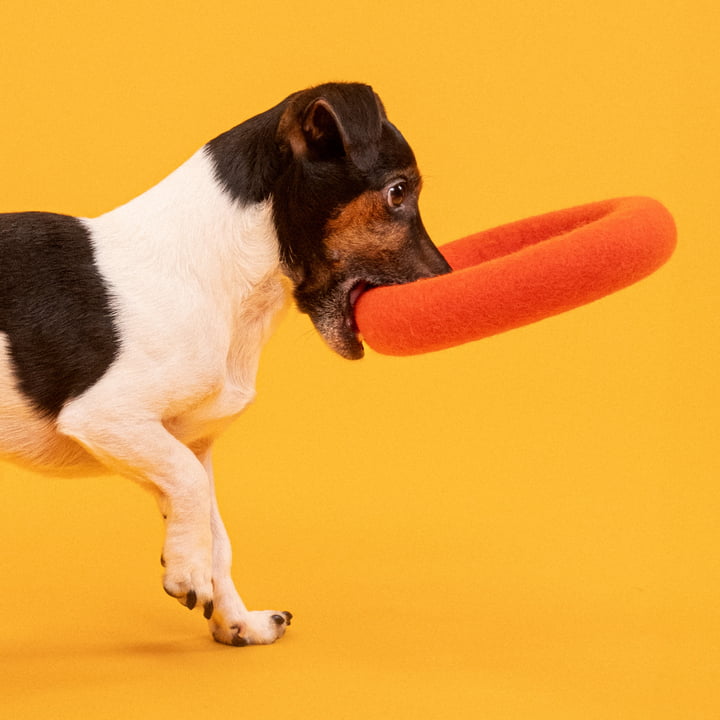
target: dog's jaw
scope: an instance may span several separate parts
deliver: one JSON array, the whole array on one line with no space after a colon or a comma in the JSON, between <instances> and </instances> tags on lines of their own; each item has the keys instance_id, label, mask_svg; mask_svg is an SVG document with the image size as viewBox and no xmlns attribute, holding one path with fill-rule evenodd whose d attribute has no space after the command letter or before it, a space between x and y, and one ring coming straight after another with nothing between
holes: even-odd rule
<instances>
[{"instance_id":1,"label":"dog's jaw","mask_svg":"<svg viewBox=\"0 0 720 720\"><path fill-rule=\"evenodd\" d=\"M309 304L304 300L301 294L296 293L296 299L301 310L307 312L317 330L331 349L345 359L354 360L364 358L364 349L354 317L355 304L364 290L368 287L368 283L363 280L352 279L335 285L319 299L315 296Z\"/></svg>"}]
</instances>

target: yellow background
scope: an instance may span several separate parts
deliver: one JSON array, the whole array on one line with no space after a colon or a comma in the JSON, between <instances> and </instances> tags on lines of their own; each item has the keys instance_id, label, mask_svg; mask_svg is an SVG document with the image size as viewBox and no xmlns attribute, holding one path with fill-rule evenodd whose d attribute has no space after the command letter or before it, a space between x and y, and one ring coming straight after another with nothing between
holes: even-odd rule
<instances>
[{"instance_id":1,"label":"yellow background","mask_svg":"<svg viewBox=\"0 0 720 720\"><path fill-rule=\"evenodd\" d=\"M212 137L305 86L334 79L371 82L415 150L426 178L422 205L427 227L437 243L529 215L628 193L652 195L668 205L679 226L679 248L668 266L631 289L554 319L446 352L400 360L369 353L361 363L346 363L326 350L305 317L290 311L264 353L256 404L221 441L217 454L220 499L236 550L236 578L248 605L292 610L297 618L285 639L270 648L233 649L211 643L201 619L165 597L160 585L161 526L152 500L122 478L55 480L1 466L0 715L10 718L555 718L720 718L720 464L718 460L719 162L718 3L698 0L377 2L243 2L3 1L0 5L0 211L38 209L97 215L149 188Z\"/></svg>"}]
</instances>

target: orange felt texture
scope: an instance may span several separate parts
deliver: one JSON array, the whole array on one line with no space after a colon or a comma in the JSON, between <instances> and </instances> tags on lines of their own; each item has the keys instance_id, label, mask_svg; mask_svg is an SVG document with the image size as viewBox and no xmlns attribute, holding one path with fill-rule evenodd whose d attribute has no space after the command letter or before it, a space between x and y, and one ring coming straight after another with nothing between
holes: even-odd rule
<instances>
[{"instance_id":1,"label":"orange felt texture","mask_svg":"<svg viewBox=\"0 0 720 720\"><path fill-rule=\"evenodd\" d=\"M607 200L543 214L480 232L441 246L440 250L453 268L453 273L402 285L373 288L361 295L356 307L356 322L365 342L379 353L402 356L439 350L507 331L580 306L634 283L658 269L672 254L676 241L675 222L665 207L653 199L642 197L627 197Z\"/></svg>"}]
</instances>

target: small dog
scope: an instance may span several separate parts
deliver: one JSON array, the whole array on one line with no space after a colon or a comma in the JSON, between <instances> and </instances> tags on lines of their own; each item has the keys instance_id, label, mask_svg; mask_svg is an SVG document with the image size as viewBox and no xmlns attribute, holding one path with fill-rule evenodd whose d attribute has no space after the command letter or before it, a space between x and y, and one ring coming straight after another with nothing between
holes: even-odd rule
<instances>
[{"instance_id":1,"label":"small dog","mask_svg":"<svg viewBox=\"0 0 720 720\"><path fill-rule=\"evenodd\" d=\"M252 400L260 351L289 289L331 349L348 359L362 358L363 346L354 321L353 306L364 289L378 285L403 283L451 271L424 229L417 206L422 181L410 146L387 118L381 101L368 85L331 82L290 95L283 102L210 141L162 182L123 206L92 220L39 212L0 214L0 454L31 468L56 474L111 471L133 478L154 493L165 521L163 589L188 608L201 608L215 640L229 645L269 644L283 635L292 617L289 612L247 611L230 578L231 546L215 498L210 454L213 440Z\"/></svg>"}]
</instances>

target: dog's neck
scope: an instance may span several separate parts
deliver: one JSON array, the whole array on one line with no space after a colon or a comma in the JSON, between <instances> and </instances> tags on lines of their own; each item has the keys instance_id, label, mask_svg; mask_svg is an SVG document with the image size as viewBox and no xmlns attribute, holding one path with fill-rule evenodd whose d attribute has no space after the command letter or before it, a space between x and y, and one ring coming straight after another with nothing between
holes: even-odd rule
<instances>
[{"instance_id":1,"label":"dog's neck","mask_svg":"<svg viewBox=\"0 0 720 720\"><path fill-rule=\"evenodd\" d=\"M159 183L131 201L89 222L100 245L96 251L102 255L111 255L114 267L125 267L127 272L135 272L144 265L164 268L175 274L180 282L185 278L197 282L206 282L213 292L228 293L237 300L250 294L256 286L280 271L279 250L273 215L271 198L256 202L245 202L233 198L217 179L216 166L205 145L176 170Z\"/></svg>"},{"instance_id":2,"label":"dog's neck","mask_svg":"<svg viewBox=\"0 0 720 720\"><path fill-rule=\"evenodd\" d=\"M270 198L278 178L290 161L287 149L282 151L277 141L278 124L288 103L287 99L276 106L221 134L206 145L206 149L213 162L215 174L223 188L236 200L245 204L261 202Z\"/></svg>"}]
</instances>

